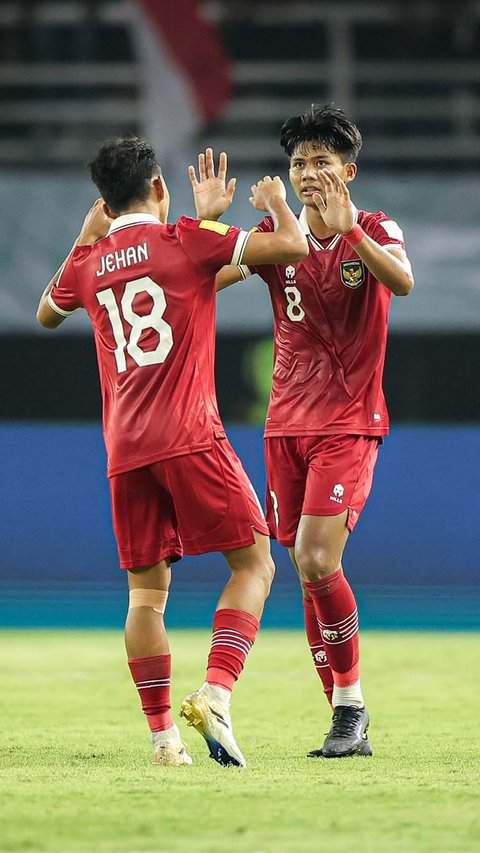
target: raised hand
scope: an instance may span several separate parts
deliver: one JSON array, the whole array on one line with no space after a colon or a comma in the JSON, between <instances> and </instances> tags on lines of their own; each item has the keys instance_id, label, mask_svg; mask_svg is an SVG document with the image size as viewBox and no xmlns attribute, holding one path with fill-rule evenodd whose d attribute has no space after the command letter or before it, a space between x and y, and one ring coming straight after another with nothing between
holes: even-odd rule
<instances>
[{"instance_id":1,"label":"raised hand","mask_svg":"<svg viewBox=\"0 0 480 853\"><path fill-rule=\"evenodd\" d=\"M262 211L268 211L272 201L278 198L286 201L286 190L281 178L277 176L272 179L270 176L266 176L251 187L252 195L249 200L255 209Z\"/></svg>"},{"instance_id":2,"label":"raised hand","mask_svg":"<svg viewBox=\"0 0 480 853\"><path fill-rule=\"evenodd\" d=\"M103 199L99 198L94 203L88 212L84 220L80 234L76 242L77 245L92 245L107 234L113 219L108 213Z\"/></svg>"},{"instance_id":3,"label":"raised hand","mask_svg":"<svg viewBox=\"0 0 480 853\"><path fill-rule=\"evenodd\" d=\"M195 206L198 219L204 219L217 220L228 208L232 202L236 186L236 178L231 178L226 185L227 167L227 154L223 151L219 157L218 175L215 175L215 167L213 149L208 147L205 152L198 155L198 179L193 165L188 166L188 172L192 188Z\"/></svg>"},{"instance_id":4,"label":"raised hand","mask_svg":"<svg viewBox=\"0 0 480 853\"><path fill-rule=\"evenodd\" d=\"M337 233L347 233L352 229L355 223L354 209L347 186L341 178L331 169L324 168L318 170L316 178L320 188L319 192L315 192L312 197L326 225Z\"/></svg>"}]
</instances>

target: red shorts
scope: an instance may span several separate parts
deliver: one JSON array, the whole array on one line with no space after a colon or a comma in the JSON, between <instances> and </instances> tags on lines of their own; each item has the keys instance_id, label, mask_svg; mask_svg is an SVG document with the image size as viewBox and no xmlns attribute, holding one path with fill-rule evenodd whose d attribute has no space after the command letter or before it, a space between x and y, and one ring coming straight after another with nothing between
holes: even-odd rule
<instances>
[{"instance_id":1,"label":"red shorts","mask_svg":"<svg viewBox=\"0 0 480 853\"><path fill-rule=\"evenodd\" d=\"M254 529L268 536L269 531L257 496L238 458L227 439L214 440L211 450L172 458L114 476L110 480L113 522L122 568L129 569L152 565L165 559L178 560L184 553L192 555L215 551L227 551L255 544Z\"/></svg>"},{"instance_id":2,"label":"red shorts","mask_svg":"<svg viewBox=\"0 0 480 853\"><path fill-rule=\"evenodd\" d=\"M301 515L326 516L338 515L347 510L346 528L352 531L370 493L380 440L376 437L357 435L327 435L321 436L287 437L273 437L265 439L265 454L267 473L266 515L271 535L286 547L293 547Z\"/></svg>"}]
</instances>

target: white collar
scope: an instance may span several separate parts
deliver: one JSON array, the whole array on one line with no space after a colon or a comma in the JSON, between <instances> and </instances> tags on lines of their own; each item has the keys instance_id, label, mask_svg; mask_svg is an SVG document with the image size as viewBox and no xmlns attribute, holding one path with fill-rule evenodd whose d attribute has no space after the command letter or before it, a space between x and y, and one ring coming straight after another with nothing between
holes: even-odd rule
<instances>
[{"instance_id":1,"label":"white collar","mask_svg":"<svg viewBox=\"0 0 480 853\"><path fill-rule=\"evenodd\" d=\"M309 237L314 247L319 251L327 251L333 249L342 235L338 234L333 236L329 244L325 247L311 232L307 218L307 209L305 205L301 211L298 220L301 228L305 236ZM357 223L358 217L358 209L353 205L354 211L355 224Z\"/></svg>"},{"instance_id":2,"label":"white collar","mask_svg":"<svg viewBox=\"0 0 480 853\"><path fill-rule=\"evenodd\" d=\"M161 224L160 220L154 215L144 212L146 213L135 213L120 215L113 221L109 229L108 234L127 226L145 223L152 223Z\"/></svg>"}]
</instances>

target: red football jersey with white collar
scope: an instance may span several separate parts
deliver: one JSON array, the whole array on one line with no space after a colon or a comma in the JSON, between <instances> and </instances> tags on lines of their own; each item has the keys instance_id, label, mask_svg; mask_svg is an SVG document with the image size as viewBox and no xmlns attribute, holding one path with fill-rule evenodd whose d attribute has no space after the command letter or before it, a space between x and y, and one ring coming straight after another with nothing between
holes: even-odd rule
<instances>
[{"instance_id":1,"label":"red football jersey with white collar","mask_svg":"<svg viewBox=\"0 0 480 853\"><path fill-rule=\"evenodd\" d=\"M323 240L316 239L310 232L304 208L298 218L309 241L309 255L296 265L248 266L242 270L258 273L268 285L274 313L274 364L272 388L266 421L265 436L293 436L331 434L358 434L381 436L388 432L389 420L382 385L391 292L373 276L348 242L339 235ZM371 238L384 247L405 248L401 228L383 212L372 213L357 211L357 222ZM273 221L267 216L257 228L262 231L273 231Z\"/></svg>"},{"instance_id":2,"label":"red football jersey with white collar","mask_svg":"<svg viewBox=\"0 0 480 853\"><path fill-rule=\"evenodd\" d=\"M110 476L167 458L211 448L213 436L221 437L225 435L218 411L214 379L216 273L223 265L240 262L249 234L241 229L218 223L182 217L175 225L163 224L150 214L128 214L115 219L107 236L92 246L77 247L72 251L56 281L49 297L50 306L65 316L81 306L88 312L94 331L103 403L103 423Z\"/></svg>"}]
</instances>

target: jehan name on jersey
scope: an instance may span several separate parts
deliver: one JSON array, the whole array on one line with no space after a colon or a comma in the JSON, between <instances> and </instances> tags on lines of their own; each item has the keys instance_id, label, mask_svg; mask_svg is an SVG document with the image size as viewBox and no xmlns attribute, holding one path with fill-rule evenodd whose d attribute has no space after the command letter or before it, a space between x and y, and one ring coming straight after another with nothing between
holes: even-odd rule
<instances>
[{"instance_id":1,"label":"jehan name on jersey","mask_svg":"<svg viewBox=\"0 0 480 853\"><path fill-rule=\"evenodd\" d=\"M140 263L149 259L148 248L148 243L145 243L134 246L130 246L125 249L119 249L113 252L101 256L101 265L100 269L96 270L96 276L99 277L104 275L109 272L113 272L120 269L129 267Z\"/></svg>"}]
</instances>

